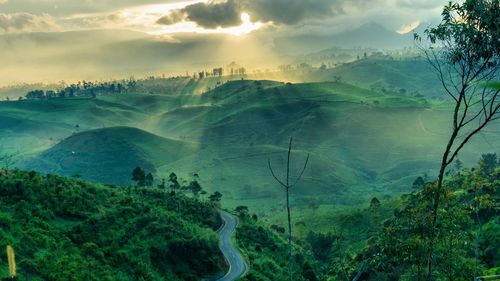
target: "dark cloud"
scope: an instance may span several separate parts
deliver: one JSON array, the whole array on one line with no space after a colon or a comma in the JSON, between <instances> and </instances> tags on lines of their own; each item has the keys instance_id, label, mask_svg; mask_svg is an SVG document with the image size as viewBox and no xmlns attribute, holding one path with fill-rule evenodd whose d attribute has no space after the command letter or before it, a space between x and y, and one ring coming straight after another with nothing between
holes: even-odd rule
<instances>
[{"instance_id":1,"label":"dark cloud","mask_svg":"<svg viewBox=\"0 0 500 281\"><path fill-rule=\"evenodd\" d=\"M161 17L157 22L158 24L171 25L186 20L194 22L201 27L213 29L220 27L229 27L241 25L241 3L236 0L228 0L225 2L219 2L197 3L184 7L186 8L171 11L168 15Z\"/></svg>"},{"instance_id":2,"label":"dark cloud","mask_svg":"<svg viewBox=\"0 0 500 281\"><path fill-rule=\"evenodd\" d=\"M197 23L200 27L211 28L237 26L242 23L241 18L241 12L248 12L253 21L270 22L277 24L293 25L307 19L316 19L331 16L342 12L342 6L343 2L339 0L238 0L227 0L224 2L218 2L198 3L187 6L182 9L172 11L169 15L164 16L158 20L158 24L170 25L187 20Z\"/></svg>"},{"instance_id":3,"label":"dark cloud","mask_svg":"<svg viewBox=\"0 0 500 281\"><path fill-rule=\"evenodd\" d=\"M0 13L0 30L7 32L30 31L50 31L59 29L57 25L52 17L46 14L40 15L35 15L28 13L18 13L8 14Z\"/></svg>"},{"instance_id":4,"label":"dark cloud","mask_svg":"<svg viewBox=\"0 0 500 281\"><path fill-rule=\"evenodd\" d=\"M187 14L187 19L194 22L203 27L210 28L225 27L236 26L241 24L241 12L239 3L236 2L236 0L228 0L227 2L217 3L210 2L208 3L198 3L188 6L184 9Z\"/></svg>"},{"instance_id":5,"label":"dark cloud","mask_svg":"<svg viewBox=\"0 0 500 281\"><path fill-rule=\"evenodd\" d=\"M252 19L264 22L273 22L279 24L293 25L310 18L321 18L331 16L342 12L342 3L334 0L275 0L271 1L267 0L251 0L247 2L248 12Z\"/></svg>"},{"instance_id":6,"label":"dark cloud","mask_svg":"<svg viewBox=\"0 0 500 281\"><path fill-rule=\"evenodd\" d=\"M179 22L185 21L187 16L186 12L182 9L178 9L180 10L174 10L170 12L170 14L164 16L159 19L158 19L157 23L163 25L172 25Z\"/></svg>"}]
</instances>

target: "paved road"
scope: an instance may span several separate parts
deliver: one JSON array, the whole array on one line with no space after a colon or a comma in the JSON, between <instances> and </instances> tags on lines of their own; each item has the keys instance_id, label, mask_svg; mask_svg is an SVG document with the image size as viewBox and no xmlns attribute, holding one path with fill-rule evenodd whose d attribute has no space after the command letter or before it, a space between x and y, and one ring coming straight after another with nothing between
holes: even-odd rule
<instances>
[{"instance_id":1,"label":"paved road","mask_svg":"<svg viewBox=\"0 0 500 281\"><path fill-rule=\"evenodd\" d=\"M219 233L219 246L225 258L229 265L229 270L224 277L217 280L218 281L233 281L243 276L246 271L247 267L242 255L236 248L232 243L231 239L234 232L238 223L236 218L230 214L223 211L219 211L220 216L225 223L223 227Z\"/></svg>"}]
</instances>

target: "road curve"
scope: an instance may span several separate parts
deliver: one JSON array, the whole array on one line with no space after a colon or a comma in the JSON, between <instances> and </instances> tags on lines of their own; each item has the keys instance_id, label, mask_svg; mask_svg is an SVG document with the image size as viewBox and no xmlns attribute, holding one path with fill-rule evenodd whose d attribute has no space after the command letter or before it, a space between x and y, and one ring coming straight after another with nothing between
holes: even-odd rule
<instances>
[{"instance_id":1,"label":"road curve","mask_svg":"<svg viewBox=\"0 0 500 281\"><path fill-rule=\"evenodd\" d=\"M226 260L229 265L229 269L227 273L221 278L216 281L233 281L238 279L243 276L246 271L247 267L244 259L241 253L236 248L232 243L232 236L235 230L238 223L237 219L230 214L224 211L219 211L220 216L224 222L224 226L222 228L219 232L219 247L223 254Z\"/></svg>"}]
</instances>

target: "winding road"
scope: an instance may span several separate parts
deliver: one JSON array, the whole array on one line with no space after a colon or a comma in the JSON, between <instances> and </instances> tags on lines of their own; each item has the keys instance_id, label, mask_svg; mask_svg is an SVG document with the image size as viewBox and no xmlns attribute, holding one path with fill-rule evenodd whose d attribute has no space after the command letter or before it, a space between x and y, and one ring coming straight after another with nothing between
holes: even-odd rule
<instances>
[{"instance_id":1,"label":"winding road","mask_svg":"<svg viewBox=\"0 0 500 281\"><path fill-rule=\"evenodd\" d=\"M229 265L229 269L227 273L221 278L216 281L232 281L236 280L244 275L247 269L247 266L243 257L241 253L236 248L232 243L232 236L235 230L238 223L237 219L230 214L224 211L219 211L220 216L224 222L224 226L222 228L219 232L219 247L223 254L226 260Z\"/></svg>"}]
</instances>

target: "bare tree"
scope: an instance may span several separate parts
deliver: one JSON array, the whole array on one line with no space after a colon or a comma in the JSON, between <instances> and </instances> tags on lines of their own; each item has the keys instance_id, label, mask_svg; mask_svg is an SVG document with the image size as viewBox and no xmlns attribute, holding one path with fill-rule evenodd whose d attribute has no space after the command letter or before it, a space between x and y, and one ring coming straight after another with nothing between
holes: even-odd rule
<instances>
[{"instance_id":1,"label":"bare tree","mask_svg":"<svg viewBox=\"0 0 500 281\"><path fill-rule=\"evenodd\" d=\"M427 257L427 280L433 280L433 255L439 209L442 201L444 176L447 168L455 160L462 149L472 138L493 121L500 118L500 90L493 87L485 87L485 83L498 79L500 72L500 39L498 35L500 31L500 0L467 0L462 3L452 2L445 6L442 15L443 19L440 24L425 31L425 35L430 45L423 47L421 36L415 35L417 43L424 52L430 64L437 74L443 88L447 95L451 98L453 103L452 130L447 144L444 150L442 158L436 186L434 191L431 215L431 229Z\"/></svg>"},{"instance_id":2,"label":"bare tree","mask_svg":"<svg viewBox=\"0 0 500 281\"><path fill-rule=\"evenodd\" d=\"M293 183L293 185L290 181L290 168L291 156L293 137L290 137L289 145L288 149L286 169L286 177L285 181L280 180L276 175L272 167L270 158L268 161L268 166L272 176L281 186L285 188L286 194L286 203L288 223L288 267L289 281L292 281L292 233L291 214L289 196L289 192L292 187L296 185L301 178L307 166L309 159L309 154L308 154L303 167L299 174L299 175Z\"/></svg>"}]
</instances>

